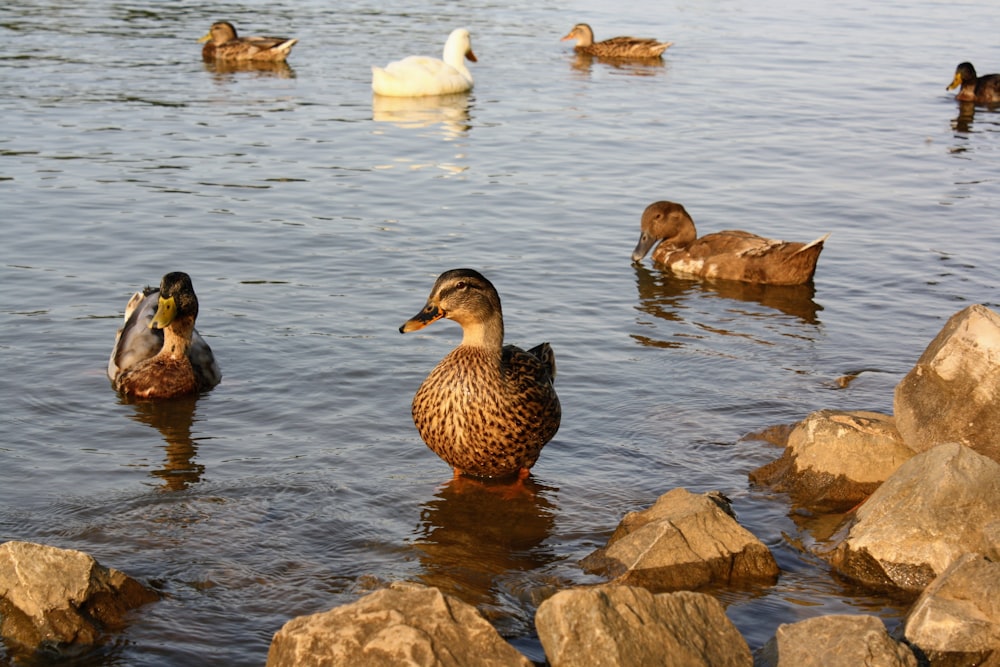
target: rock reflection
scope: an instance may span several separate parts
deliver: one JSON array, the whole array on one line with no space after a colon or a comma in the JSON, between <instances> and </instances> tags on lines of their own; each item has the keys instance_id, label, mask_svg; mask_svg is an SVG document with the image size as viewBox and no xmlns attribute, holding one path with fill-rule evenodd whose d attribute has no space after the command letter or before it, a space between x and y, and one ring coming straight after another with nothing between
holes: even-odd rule
<instances>
[{"instance_id":1,"label":"rock reflection","mask_svg":"<svg viewBox=\"0 0 1000 667\"><path fill-rule=\"evenodd\" d=\"M151 472L152 476L163 479L165 490L174 491L184 490L190 485L197 483L204 472L204 466L194 462L197 449L192 433L198 395L165 400L133 400L127 401L135 410L131 418L138 422L154 427L160 432L166 443L166 457L162 468Z\"/></svg>"},{"instance_id":2,"label":"rock reflection","mask_svg":"<svg viewBox=\"0 0 1000 667\"><path fill-rule=\"evenodd\" d=\"M234 73L251 73L259 77L296 78L295 70L286 62L252 61L204 61L204 66L207 71L215 75L217 79L223 79Z\"/></svg>"},{"instance_id":3,"label":"rock reflection","mask_svg":"<svg viewBox=\"0 0 1000 667\"><path fill-rule=\"evenodd\" d=\"M683 312L691 307L687 303L693 296L702 295L712 296L758 304L796 318L805 324L814 325L819 323L818 313L823 308L814 301L815 289L812 284L790 286L753 284L734 281L704 281L679 277L670 272L647 268L637 263L632 266L636 272L636 280L639 296L639 310L659 319L677 322L685 321ZM643 344L664 347L681 347L683 342L657 341L642 339Z\"/></svg>"},{"instance_id":4,"label":"rock reflection","mask_svg":"<svg viewBox=\"0 0 1000 667\"><path fill-rule=\"evenodd\" d=\"M479 608L488 618L509 616L512 611L510 604L504 605L498 582L505 574L530 572L553 562L558 556L545 542L553 531L556 507L550 498L557 489L539 484L529 477L520 485L498 484L456 477L443 485L432 500L428 501L423 508L415 542L423 569L420 580L427 585L436 586Z\"/></svg>"},{"instance_id":5,"label":"rock reflection","mask_svg":"<svg viewBox=\"0 0 1000 667\"><path fill-rule=\"evenodd\" d=\"M605 58L584 53L575 53L571 65L572 69L589 74L595 61L626 74L637 76L654 76L666 70L666 62L661 58L637 59Z\"/></svg>"},{"instance_id":6,"label":"rock reflection","mask_svg":"<svg viewBox=\"0 0 1000 667\"><path fill-rule=\"evenodd\" d=\"M393 97L378 95L372 96L373 120L377 122L389 122L403 128L423 128L440 125L446 138L451 139L456 138L468 132L471 128L469 109L469 92L464 92L447 95L415 97Z\"/></svg>"}]
</instances>

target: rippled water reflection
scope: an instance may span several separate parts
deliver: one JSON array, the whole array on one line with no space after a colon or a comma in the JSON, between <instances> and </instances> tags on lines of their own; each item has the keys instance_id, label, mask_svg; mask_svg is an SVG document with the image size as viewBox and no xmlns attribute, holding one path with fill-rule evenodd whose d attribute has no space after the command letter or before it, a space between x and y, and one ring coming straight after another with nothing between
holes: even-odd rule
<instances>
[{"instance_id":1,"label":"rippled water reflection","mask_svg":"<svg viewBox=\"0 0 1000 667\"><path fill-rule=\"evenodd\" d=\"M771 589L717 591L753 648L763 644L779 624L833 611L876 613L894 625L906 605L843 585L812 552L828 539L832 523L792 512L783 496L748 486L746 472L776 457L776 448L746 435L822 408L892 410L892 389L951 313L975 301L997 307L998 115L992 109L960 107L944 89L959 61L1000 70L995 7L985 2L963 5L962 44L955 44L954 6L932 2L789 7L779 2L698 5L643 3L611 8L589 2L553 7L514 2L392 6L366 2L132 5L39 0L0 6L5 49L0 55L0 218L4 227L0 332L4 371L0 376L0 539L26 539L82 550L164 590L166 599L141 610L128 630L79 664L262 664L273 633L290 617L330 609L397 577L433 583L476 604L521 651L543 660L531 619L539 601L557 587L593 581L575 563L605 541L622 516L678 486L730 495L741 522L773 549L784 574ZM461 337L453 323L401 338L396 328L422 304L436 275L459 265L480 269L502 293L508 341L525 346L549 339L557 355L563 420L523 495L454 481L448 468L422 445L410 419L410 399L425 375ZM203 397L163 404L120 401L103 374L123 306L133 291L174 269L190 272L202 305L198 325L219 358L224 382ZM698 283L628 262L643 207L660 198L683 202L703 233L736 227L796 241L831 233L812 287L778 288ZM369 67L409 53L436 54L448 30L469 26L477 56L474 92L430 103L372 98ZM197 37L221 17L245 32L286 34L300 38L287 67L249 69L202 64ZM575 57L558 38L583 19L601 35L633 33L675 41L662 64L623 64Z\"/></svg>"}]
</instances>

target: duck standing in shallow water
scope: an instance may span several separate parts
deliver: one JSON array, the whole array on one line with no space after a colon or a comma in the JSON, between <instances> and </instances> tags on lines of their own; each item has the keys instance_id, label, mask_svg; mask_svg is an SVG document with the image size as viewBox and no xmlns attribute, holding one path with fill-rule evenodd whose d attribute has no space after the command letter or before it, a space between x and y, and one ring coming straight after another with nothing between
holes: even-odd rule
<instances>
[{"instance_id":1,"label":"duck standing in shallow water","mask_svg":"<svg viewBox=\"0 0 1000 667\"><path fill-rule=\"evenodd\" d=\"M631 256L633 261L640 261L655 244L652 257L653 261L666 266L676 273L701 278L735 280L759 284L792 285L804 284L813 278L817 262L828 234L810 243L788 242L764 238L747 232L730 230L709 234L698 238L693 221L682 205L667 201L658 201L648 206L642 214L640 238Z\"/></svg>"},{"instance_id":2,"label":"duck standing in shallow water","mask_svg":"<svg viewBox=\"0 0 1000 667\"><path fill-rule=\"evenodd\" d=\"M265 61L270 62L285 61L291 50L298 40L293 38L255 36L251 37L238 37L235 27L227 21L213 23L208 33L197 41L205 43L202 50L202 58L207 61Z\"/></svg>"},{"instance_id":3,"label":"duck standing in shallow water","mask_svg":"<svg viewBox=\"0 0 1000 667\"><path fill-rule=\"evenodd\" d=\"M615 37L595 43L592 27L585 23L580 23L575 25L567 35L563 37L561 41L576 39L575 52L606 58L624 58L639 59L660 58L665 50L671 46L673 42L662 42L649 38L638 38L626 36Z\"/></svg>"},{"instance_id":4,"label":"duck standing in shallow water","mask_svg":"<svg viewBox=\"0 0 1000 667\"><path fill-rule=\"evenodd\" d=\"M442 59L423 56L411 56L390 63L383 68L372 66L372 86L373 92L380 95L396 97L415 97L452 94L469 91L473 86L473 77L463 61L478 62L471 46L471 38L468 30L460 28L451 32L444 47Z\"/></svg>"},{"instance_id":5,"label":"duck standing in shallow water","mask_svg":"<svg viewBox=\"0 0 1000 667\"><path fill-rule=\"evenodd\" d=\"M500 478L518 475L523 477L535 463L543 447L556 433L560 425L561 409L553 384L556 371L553 351L546 342L528 351L503 343L504 331L500 299L495 287L478 272L470 269L456 269L440 274L422 311L399 327L401 333L416 331L441 318L455 320L463 329L463 341L432 370L415 395L412 405L414 423L427 446L455 469L455 473L485 478Z\"/></svg>"},{"instance_id":6,"label":"duck standing in shallow water","mask_svg":"<svg viewBox=\"0 0 1000 667\"><path fill-rule=\"evenodd\" d=\"M951 90L960 87L955 99L961 101L970 101L980 103L1000 103L1000 74L992 74L977 76L975 69L971 63L963 62L956 67L955 75L952 82L946 89Z\"/></svg>"},{"instance_id":7,"label":"duck standing in shallow water","mask_svg":"<svg viewBox=\"0 0 1000 667\"><path fill-rule=\"evenodd\" d=\"M208 389L219 383L221 374L211 349L194 328L198 312L198 302L189 275L181 272L172 272L163 277L159 288L148 288L133 295L126 306L124 325L118 332L108 366L108 375L115 389L126 395L148 398L170 398Z\"/></svg>"}]
</instances>

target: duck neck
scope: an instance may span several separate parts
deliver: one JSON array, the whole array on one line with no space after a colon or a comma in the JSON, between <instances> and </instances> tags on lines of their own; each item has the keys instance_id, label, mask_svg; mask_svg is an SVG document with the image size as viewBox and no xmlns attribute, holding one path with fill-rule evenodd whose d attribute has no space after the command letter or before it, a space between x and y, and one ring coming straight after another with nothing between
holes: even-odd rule
<instances>
[{"instance_id":1,"label":"duck neck","mask_svg":"<svg viewBox=\"0 0 1000 667\"><path fill-rule=\"evenodd\" d=\"M463 323L463 335L462 346L498 351L502 350L504 333L502 318L498 316L487 320Z\"/></svg>"},{"instance_id":2,"label":"duck neck","mask_svg":"<svg viewBox=\"0 0 1000 667\"><path fill-rule=\"evenodd\" d=\"M180 317L171 322L169 326L164 329L164 342L160 354L161 355L176 359L182 358L186 356L191 343L191 338L193 334L195 321L193 317Z\"/></svg>"}]
</instances>

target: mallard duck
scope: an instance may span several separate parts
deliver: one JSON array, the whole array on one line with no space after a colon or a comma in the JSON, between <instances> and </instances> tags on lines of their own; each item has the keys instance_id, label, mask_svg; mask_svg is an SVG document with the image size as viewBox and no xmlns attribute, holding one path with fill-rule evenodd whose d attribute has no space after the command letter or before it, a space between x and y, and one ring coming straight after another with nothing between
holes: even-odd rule
<instances>
[{"instance_id":1,"label":"mallard duck","mask_svg":"<svg viewBox=\"0 0 1000 667\"><path fill-rule=\"evenodd\" d=\"M471 38L468 30L459 28L451 32L444 47L443 59L421 56L410 56L398 61L391 62L384 68L372 66L372 88L375 94L397 97L413 97L451 94L471 90L474 82L471 73L465 65L464 60L478 62L471 46Z\"/></svg>"},{"instance_id":2,"label":"mallard duck","mask_svg":"<svg viewBox=\"0 0 1000 667\"><path fill-rule=\"evenodd\" d=\"M542 448L556 433L560 425L561 409L553 384L556 371L553 351L547 342L526 351L503 343L504 329L499 295L490 281L473 269L454 269L439 275L423 310L400 327L400 333L416 331L443 317L457 322L463 329L463 341L437 365L424 381L413 399L412 414L416 427L428 447L454 468L455 473L484 478L500 478L516 475L525 476L536 461Z\"/></svg>"},{"instance_id":3,"label":"mallard duck","mask_svg":"<svg viewBox=\"0 0 1000 667\"><path fill-rule=\"evenodd\" d=\"M620 36L594 43L594 36L592 28L587 23L580 23L575 25L567 35L563 37L561 41L576 39L575 51L603 58L624 58L639 59L660 58L665 50L671 46L673 42L660 42L651 38L638 38L626 36Z\"/></svg>"},{"instance_id":4,"label":"mallard duck","mask_svg":"<svg viewBox=\"0 0 1000 667\"><path fill-rule=\"evenodd\" d=\"M201 51L204 60L255 61L284 61L298 40L293 38L251 36L253 37L238 37L235 27L227 21L213 23L208 33L197 41L206 43Z\"/></svg>"},{"instance_id":5,"label":"mallard duck","mask_svg":"<svg viewBox=\"0 0 1000 667\"><path fill-rule=\"evenodd\" d=\"M220 383L221 373L209 346L194 328L198 310L198 301L189 276L182 272L172 272L163 276L159 289L148 287L132 296L126 307L123 326L118 332L108 366L108 375L115 389L125 394L146 398L168 398L208 389Z\"/></svg>"},{"instance_id":6,"label":"mallard duck","mask_svg":"<svg viewBox=\"0 0 1000 667\"><path fill-rule=\"evenodd\" d=\"M977 77L975 69L971 63L963 62L956 67L955 75L951 84L946 87L948 91L960 86L959 92L955 95L958 101L970 101L980 103L1000 103L1000 74L990 74Z\"/></svg>"},{"instance_id":7,"label":"mallard duck","mask_svg":"<svg viewBox=\"0 0 1000 667\"><path fill-rule=\"evenodd\" d=\"M652 254L653 261L665 265L676 273L702 278L736 280L759 284L788 285L804 284L812 279L820 253L829 234L806 244L768 239L748 232L731 230L714 233L698 238L693 221L682 205L667 201L659 201L649 205L644 211L641 220L641 235L631 257L636 262L641 260L651 248L659 242Z\"/></svg>"}]
</instances>

